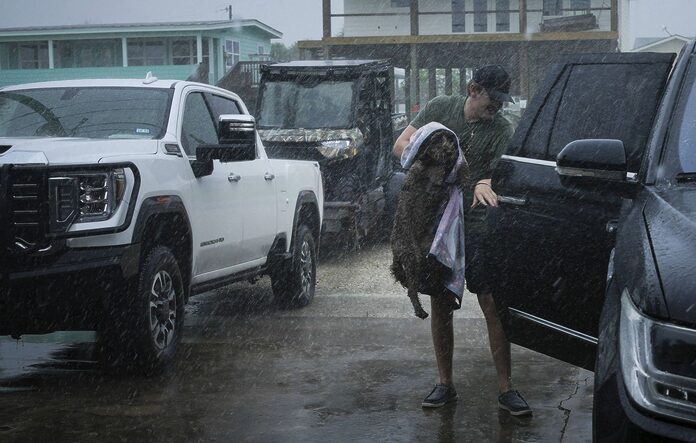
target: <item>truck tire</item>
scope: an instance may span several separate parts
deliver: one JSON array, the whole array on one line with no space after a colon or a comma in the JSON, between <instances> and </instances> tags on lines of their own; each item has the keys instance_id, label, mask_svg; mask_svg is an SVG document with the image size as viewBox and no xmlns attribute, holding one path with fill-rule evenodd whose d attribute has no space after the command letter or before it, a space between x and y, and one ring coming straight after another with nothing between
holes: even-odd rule
<instances>
[{"instance_id":1,"label":"truck tire","mask_svg":"<svg viewBox=\"0 0 696 443\"><path fill-rule=\"evenodd\" d=\"M150 373L159 371L173 361L183 332L184 316L184 292L183 281L176 258L169 248L162 246L153 246L144 256L136 280L127 286L125 297L121 300L114 303L112 308L115 312L107 313L108 329L100 333L106 359L110 366L123 370Z\"/></svg>"},{"instance_id":2,"label":"truck tire","mask_svg":"<svg viewBox=\"0 0 696 443\"><path fill-rule=\"evenodd\" d=\"M297 228L293 244L292 259L271 273L272 287L276 302L283 308L300 308L308 305L314 297L316 282L316 242L311 229L304 223Z\"/></svg>"}]
</instances>

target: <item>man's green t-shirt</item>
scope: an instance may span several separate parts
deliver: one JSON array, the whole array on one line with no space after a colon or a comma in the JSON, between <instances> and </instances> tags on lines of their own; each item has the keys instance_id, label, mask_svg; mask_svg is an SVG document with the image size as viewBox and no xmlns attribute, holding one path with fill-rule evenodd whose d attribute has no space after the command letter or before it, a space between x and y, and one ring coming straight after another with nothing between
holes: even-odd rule
<instances>
[{"instance_id":1,"label":"man's green t-shirt","mask_svg":"<svg viewBox=\"0 0 696 443\"><path fill-rule=\"evenodd\" d=\"M513 133L512 124L499 113L490 121L484 121L466 122L464 116L464 106L468 97L459 95L453 96L438 96L433 99L421 110L410 124L415 128L419 128L430 122L438 122L449 128L458 136L461 148L468 164L470 182L462 185L464 191L465 227L467 232L476 233L485 230L486 207L479 204L474 209L470 208L473 198L473 187L477 181L490 178L497 163L504 152Z\"/></svg>"}]
</instances>

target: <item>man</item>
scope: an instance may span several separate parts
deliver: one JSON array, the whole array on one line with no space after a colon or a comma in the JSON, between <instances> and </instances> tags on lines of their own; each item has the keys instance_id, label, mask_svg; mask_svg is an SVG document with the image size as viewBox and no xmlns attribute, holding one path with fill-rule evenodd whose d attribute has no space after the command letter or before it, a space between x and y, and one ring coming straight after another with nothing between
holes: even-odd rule
<instances>
[{"instance_id":1,"label":"man","mask_svg":"<svg viewBox=\"0 0 696 443\"><path fill-rule=\"evenodd\" d=\"M392 153L399 158L414 132L429 122L438 122L446 126L456 133L469 167L470 182L462 185L465 202L471 202L465 214L466 284L469 291L476 294L486 320L490 345L498 377L499 397L499 407L515 415L527 415L532 413L527 403L511 385L511 368L510 345L505 336L492 296L490 281L494 278L486 267L486 212L488 206L497 207L497 196L491 187L491 175L513 132L512 126L499 112L504 102L513 102L509 92L510 81L507 72L499 65L488 65L477 69L468 85L466 96L439 96L431 100L397 139ZM422 403L423 407L439 407L458 398L452 377L453 341L453 311L450 303L437 297L431 297L431 328L440 381Z\"/></svg>"}]
</instances>

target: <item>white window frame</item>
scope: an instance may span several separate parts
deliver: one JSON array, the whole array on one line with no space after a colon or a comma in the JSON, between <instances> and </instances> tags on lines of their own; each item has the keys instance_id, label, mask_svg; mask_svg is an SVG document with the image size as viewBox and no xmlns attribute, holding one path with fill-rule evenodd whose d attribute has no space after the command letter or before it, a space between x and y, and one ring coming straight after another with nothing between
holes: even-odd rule
<instances>
[{"instance_id":1,"label":"white window frame","mask_svg":"<svg viewBox=\"0 0 696 443\"><path fill-rule=\"evenodd\" d=\"M225 65L228 69L233 67L240 61L241 57L241 42L238 40L226 38L224 47L225 59ZM235 53L235 42L237 46Z\"/></svg>"}]
</instances>

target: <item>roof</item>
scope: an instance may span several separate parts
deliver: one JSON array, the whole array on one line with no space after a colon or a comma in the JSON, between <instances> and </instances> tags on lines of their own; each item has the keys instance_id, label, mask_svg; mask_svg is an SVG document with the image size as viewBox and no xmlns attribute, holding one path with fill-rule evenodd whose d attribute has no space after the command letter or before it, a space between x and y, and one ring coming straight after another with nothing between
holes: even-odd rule
<instances>
[{"instance_id":1,"label":"roof","mask_svg":"<svg viewBox=\"0 0 696 443\"><path fill-rule=\"evenodd\" d=\"M140 33L182 31L196 32L207 31L215 31L229 29L237 29L241 27L255 27L266 33L272 38L281 38L283 33L255 19L239 20L180 22L146 23L126 23L54 26L13 28L0 29L0 38L7 37L27 37L65 35L72 35L115 34Z\"/></svg>"},{"instance_id":2,"label":"roof","mask_svg":"<svg viewBox=\"0 0 696 443\"><path fill-rule=\"evenodd\" d=\"M375 64L382 62L381 60L301 60L299 61L295 61L280 63L276 63L270 66L274 68L277 67L300 68L305 67L350 67Z\"/></svg>"},{"instance_id":3,"label":"roof","mask_svg":"<svg viewBox=\"0 0 696 443\"><path fill-rule=\"evenodd\" d=\"M630 51L636 51L649 49L662 44L665 43L676 40L685 43L690 42L691 38L675 34L667 37L646 37L636 38L634 41L634 48Z\"/></svg>"}]
</instances>

